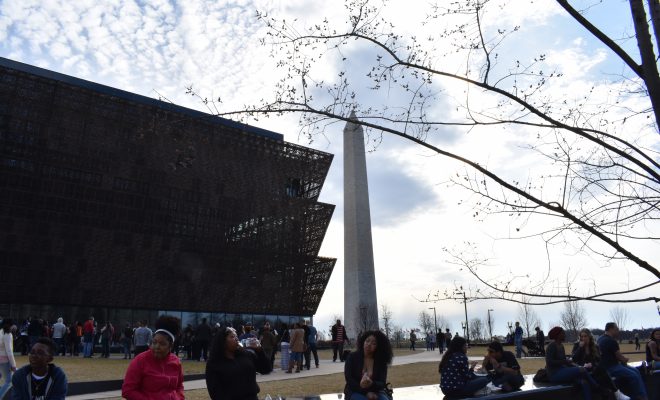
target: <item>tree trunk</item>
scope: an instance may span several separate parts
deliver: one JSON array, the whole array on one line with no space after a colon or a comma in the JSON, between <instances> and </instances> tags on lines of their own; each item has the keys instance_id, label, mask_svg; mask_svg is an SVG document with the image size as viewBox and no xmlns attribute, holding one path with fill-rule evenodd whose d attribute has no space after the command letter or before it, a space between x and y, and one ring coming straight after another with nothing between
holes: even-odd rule
<instances>
[{"instance_id":1,"label":"tree trunk","mask_svg":"<svg viewBox=\"0 0 660 400\"><path fill-rule=\"evenodd\" d=\"M642 0L630 0L630 4L638 46L640 51L641 61L644 79L655 115L656 125L656 130L660 123L660 78L657 67L646 14Z\"/></svg>"},{"instance_id":2,"label":"tree trunk","mask_svg":"<svg viewBox=\"0 0 660 400\"><path fill-rule=\"evenodd\" d=\"M656 50L660 53L660 1L656 0L648 0L649 11L651 15L651 18L656 46Z\"/></svg>"}]
</instances>

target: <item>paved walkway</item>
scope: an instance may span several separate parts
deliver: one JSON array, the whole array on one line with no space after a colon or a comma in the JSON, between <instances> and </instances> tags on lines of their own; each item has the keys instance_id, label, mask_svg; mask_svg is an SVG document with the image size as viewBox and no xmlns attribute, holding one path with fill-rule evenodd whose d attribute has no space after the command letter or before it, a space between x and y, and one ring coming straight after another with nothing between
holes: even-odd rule
<instances>
[{"instance_id":1,"label":"paved walkway","mask_svg":"<svg viewBox=\"0 0 660 400\"><path fill-rule=\"evenodd\" d=\"M312 367L309 371L305 370L300 373L296 373L288 374L281 370L277 369L270 374L257 376L257 382L266 382L279 380L283 380L342 373L344 369L344 364L340 362L333 363L332 360L320 360L320 368ZM394 357L392 365L404 365L422 362L439 362L441 359L441 354L437 351L420 351L415 354ZM75 396L67 396L67 399L79 400L111 398L121 397L121 391L111 391ZM205 380L196 380L184 382L184 390L206 389L206 384ZM481 361L484 357L470 357L470 360Z\"/></svg>"}]
</instances>

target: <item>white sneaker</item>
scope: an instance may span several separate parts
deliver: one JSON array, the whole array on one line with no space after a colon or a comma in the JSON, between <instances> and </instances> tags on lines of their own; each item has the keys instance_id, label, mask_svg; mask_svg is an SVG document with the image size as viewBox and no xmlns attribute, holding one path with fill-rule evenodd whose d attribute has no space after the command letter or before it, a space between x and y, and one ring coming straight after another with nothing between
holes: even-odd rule
<instances>
[{"instance_id":1,"label":"white sneaker","mask_svg":"<svg viewBox=\"0 0 660 400\"><path fill-rule=\"evenodd\" d=\"M617 390L614 394L615 398L618 400L630 400L630 397L629 397L624 394L619 390Z\"/></svg>"}]
</instances>

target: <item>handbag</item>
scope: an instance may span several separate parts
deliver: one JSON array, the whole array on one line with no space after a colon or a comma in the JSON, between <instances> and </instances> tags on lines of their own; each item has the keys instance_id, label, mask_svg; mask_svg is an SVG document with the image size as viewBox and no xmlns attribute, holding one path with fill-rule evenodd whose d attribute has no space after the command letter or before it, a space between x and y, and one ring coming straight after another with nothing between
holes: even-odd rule
<instances>
[{"instance_id":1,"label":"handbag","mask_svg":"<svg viewBox=\"0 0 660 400\"><path fill-rule=\"evenodd\" d=\"M533 378L533 381L538 383L539 382L549 382L549 379L546 368L540 368L536 373Z\"/></svg>"}]
</instances>

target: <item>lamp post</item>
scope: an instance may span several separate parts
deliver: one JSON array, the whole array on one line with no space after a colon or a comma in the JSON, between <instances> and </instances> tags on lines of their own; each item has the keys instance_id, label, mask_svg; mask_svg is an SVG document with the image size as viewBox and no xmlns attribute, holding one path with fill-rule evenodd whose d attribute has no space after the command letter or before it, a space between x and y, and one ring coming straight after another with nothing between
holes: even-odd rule
<instances>
[{"instance_id":1,"label":"lamp post","mask_svg":"<svg viewBox=\"0 0 660 400\"><path fill-rule=\"evenodd\" d=\"M467 302L466 293L463 291L456 290L454 294L462 295L463 299L465 316L464 337L465 336L468 343L469 344L470 343L469 330L468 318L467 311Z\"/></svg>"},{"instance_id":2,"label":"lamp post","mask_svg":"<svg viewBox=\"0 0 660 400\"><path fill-rule=\"evenodd\" d=\"M492 327L491 317L490 313L494 311L493 309L489 309L487 310L488 316L488 326L490 339L491 341L493 340Z\"/></svg>"},{"instance_id":3,"label":"lamp post","mask_svg":"<svg viewBox=\"0 0 660 400\"><path fill-rule=\"evenodd\" d=\"M509 329L511 335L512 331L513 323L511 322L507 322L507 325Z\"/></svg>"},{"instance_id":4,"label":"lamp post","mask_svg":"<svg viewBox=\"0 0 660 400\"><path fill-rule=\"evenodd\" d=\"M434 336L438 331L437 324L436 307L430 307L429 310L431 310L431 308L434 312L434 328L435 326Z\"/></svg>"},{"instance_id":5,"label":"lamp post","mask_svg":"<svg viewBox=\"0 0 660 400\"><path fill-rule=\"evenodd\" d=\"M463 321L461 321L461 325L463 330L464 335L462 336L466 337L466 330L467 326L465 322Z\"/></svg>"}]
</instances>

